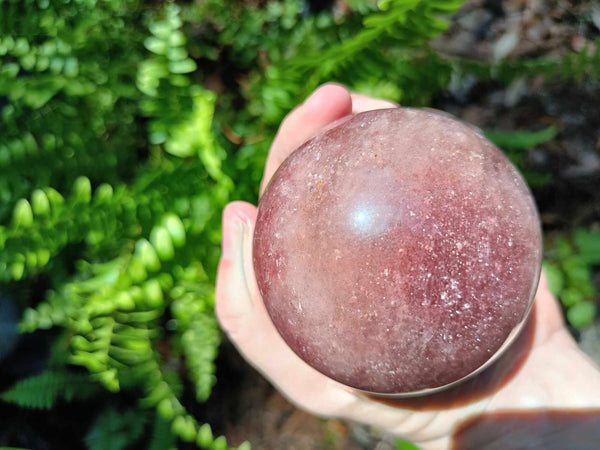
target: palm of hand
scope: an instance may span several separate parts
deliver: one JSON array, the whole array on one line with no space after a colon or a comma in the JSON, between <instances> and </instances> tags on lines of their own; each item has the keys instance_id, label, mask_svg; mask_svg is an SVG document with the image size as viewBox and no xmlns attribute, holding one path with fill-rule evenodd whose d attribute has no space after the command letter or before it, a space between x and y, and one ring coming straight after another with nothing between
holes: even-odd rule
<instances>
[{"instance_id":1,"label":"palm of hand","mask_svg":"<svg viewBox=\"0 0 600 450\"><path fill-rule=\"evenodd\" d=\"M256 207L247 203L234 202L225 209L223 217L223 253L218 273L216 311L221 325L245 359L264 375L291 401L301 408L318 415L341 417L369 424L418 442L424 448L447 448L454 428L469 417L482 412L539 408L583 407L598 404L583 386L589 386L592 392L600 391L597 371L578 351L574 342L564 327L559 306L550 293L543 276L536 297L536 312L533 327L534 332L525 361L518 372L509 380L497 383L473 400L456 403L432 398L431 405L426 398L416 410L406 402L391 406L362 395L326 377L306 364L290 350L271 322L256 285L251 256L252 238L256 216ZM294 110L283 122L271 148L263 178L262 189L285 158L302 143L350 114L373 109L396 107L391 103L353 94L338 85L326 85L315 92L305 103Z\"/></svg>"}]
</instances>

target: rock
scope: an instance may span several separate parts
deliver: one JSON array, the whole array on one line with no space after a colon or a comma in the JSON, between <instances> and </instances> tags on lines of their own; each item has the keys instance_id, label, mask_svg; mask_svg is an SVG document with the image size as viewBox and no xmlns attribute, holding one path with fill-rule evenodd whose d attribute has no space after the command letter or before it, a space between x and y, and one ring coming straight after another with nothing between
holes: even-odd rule
<instances>
[{"instance_id":1,"label":"rock","mask_svg":"<svg viewBox=\"0 0 600 450\"><path fill-rule=\"evenodd\" d=\"M540 267L542 240L536 208L527 186L506 157L477 130L441 112L401 108L362 113L305 143L284 162L272 180L260 202L253 247L256 278L268 312L284 340L305 362L337 381L362 390L381 393L406 393L445 386L474 372L494 356L524 320L537 285Z\"/></svg>"}]
</instances>

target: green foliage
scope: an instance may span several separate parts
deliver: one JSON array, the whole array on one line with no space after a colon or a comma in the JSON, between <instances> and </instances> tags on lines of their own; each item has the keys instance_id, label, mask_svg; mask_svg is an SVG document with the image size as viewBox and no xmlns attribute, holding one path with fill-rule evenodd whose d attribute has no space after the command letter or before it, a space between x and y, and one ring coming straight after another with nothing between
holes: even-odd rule
<instances>
[{"instance_id":1,"label":"green foliage","mask_svg":"<svg viewBox=\"0 0 600 450\"><path fill-rule=\"evenodd\" d=\"M218 214L233 186L220 167L225 154L213 135L212 125L215 97L191 77L197 66L187 53L178 6L170 4L148 11L140 23L137 1L95 1L40 6L21 30L2 29L1 41L8 46L1 64L15 69L1 71L0 95L8 95L2 121L8 131L0 140L5 185L0 185L3 207L12 204L0 228L0 282L19 281L45 274L52 280L44 302L25 311L20 329L25 332L59 326L69 332L66 363L84 366L91 375L51 371L19 383L2 397L26 407L51 407L57 397L71 398L88 395L85 382L98 389L97 381L110 391L141 388L145 394L140 406L157 408L167 419L170 436L193 441L201 426L179 401L181 381L175 372L163 369L163 360L154 347L158 339L167 339L160 320L171 305L181 318L175 347L186 357L199 400L206 400L215 381L213 373L220 333L213 312L212 277L218 256ZM93 448L105 448L105 440L114 437L114 448L124 448L144 430L140 421L125 430L122 425L140 415L133 410L124 414L109 410L101 415L87 438ZM31 67L23 57L37 58L54 46L61 56L45 68ZM223 439L204 433L200 442L204 448L228 448ZM43 39L34 28L43 22L53 23L53 38ZM139 154L137 147L148 140L147 157ZM86 20L63 20L58 17L78 17Z\"/></svg>"},{"instance_id":2,"label":"green foliage","mask_svg":"<svg viewBox=\"0 0 600 450\"><path fill-rule=\"evenodd\" d=\"M570 324L576 328L582 328L591 324L596 316L597 308L595 304L591 302L587 302L583 301L572 306L568 309L567 314L567 318Z\"/></svg>"},{"instance_id":3,"label":"green foliage","mask_svg":"<svg viewBox=\"0 0 600 450\"><path fill-rule=\"evenodd\" d=\"M597 250L600 245L600 233L579 229L571 236L563 234L556 235L550 241L550 246L547 252L544 267L550 289L553 294L559 297L567 313L567 319L574 328L581 328L591 324L595 318L597 308L595 302L599 294L598 290L592 281L593 267L600 265L600 258Z\"/></svg>"},{"instance_id":4,"label":"green foliage","mask_svg":"<svg viewBox=\"0 0 600 450\"><path fill-rule=\"evenodd\" d=\"M483 80L495 80L507 84L519 78L531 79L537 77L541 77L547 80L554 80L593 83L597 84L600 77L600 39L597 39L593 46L593 51L586 45L582 50L569 52L561 57L550 58L544 57L516 60L503 60L490 65L479 61L460 58L448 58L438 61L443 66L448 63L453 66L455 72L458 77L468 74L472 74Z\"/></svg>"},{"instance_id":5,"label":"green foliage","mask_svg":"<svg viewBox=\"0 0 600 450\"><path fill-rule=\"evenodd\" d=\"M585 263L596 266L600 265L600 232L587 229L577 229L573 236L574 244L578 251L578 253Z\"/></svg>"},{"instance_id":6,"label":"green foliage","mask_svg":"<svg viewBox=\"0 0 600 450\"><path fill-rule=\"evenodd\" d=\"M418 450L420 449L416 445L411 442L402 439L398 439L397 441L396 439L396 450Z\"/></svg>"},{"instance_id":7,"label":"green foliage","mask_svg":"<svg viewBox=\"0 0 600 450\"><path fill-rule=\"evenodd\" d=\"M14 403L22 407L38 409L50 409L60 397L66 401L79 400L84 400L98 394L101 390L100 386L92 381L86 373L76 373L72 372L48 370L40 374L20 381L0 395L1 399L6 402Z\"/></svg>"},{"instance_id":8,"label":"green foliage","mask_svg":"<svg viewBox=\"0 0 600 450\"><path fill-rule=\"evenodd\" d=\"M8 102L2 109L2 134L0 142L0 219L5 218L17 199L27 196L37 187L51 186L61 192L82 174L96 182L114 182L131 174L131 168L135 166L135 152L123 152L122 148L137 148L139 128L135 118L138 94L131 79L143 55L141 45L137 44L143 36L142 28L133 26L137 0L118 1L52 2L1 2L0 19L0 97L4 96ZM72 20L73 17L85 17L85 20ZM114 54L122 54L122 58L114 59Z\"/></svg>"},{"instance_id":9,"label":"green foliage","mask_svg":"<svg viewBox=\"0 0 600 450\"><path fill-rule=\"evenodd\" d=\"M216 358L220 337L215 319L209 312L201 309L195 299L198 294L190 289L173 302L171 309L173 316L177 321L180 332L180 345L196 389L196 396L199 401L205 401L210 394L210 390L216 381L214 374L214 359Z\"/></svg>"},{"instance_id":10,"label":"green foliage","mask_svg":"<svg viewBox=\"0 0 600 450\"><path fill-rule=\"evenodd\" d=\"M558 128L550 126L538 131L527 131L519 130L511 131L489 130L484 131L485 136L489 139L496 145L503 150L512 163L517 166L530 186L537 187L547 185L552 179L550 174L541 173L527 168L524 158L523 150L527 150L534 147L554 139L559 132Z\"/></svg>"},{"instance_id":11,"label":"green foliage","mask_svg":"<svg viewBox=\"0 0 600 450\"><path fill-rule=\"evenodd\" d=\"M216 381L214 366L221 335L214 314L214 283L220 248L220 211L231 198L255 201L267 149L283 116L321 83L334 80L364 93L413 105L427 105L432 96L466 74L508 83L519 77L538 75L585 81L600 73L600 44L592 56L586 50L555 60L500 61L491 65L438 54L429 43L447 27L449 15L464 2L457 0L348 0L349 12L308 13L302 0L247 2L236 0L208 0L197 2L142 2L138 0L0 0L0 282L5 290L19 293L16 302L24 309L21 332L60 327L46 372L18 382L1 398L27 408L50 408L58 401L84 400L102 389L112 392L126 391L140 400L125 412L110 406L102 409L86 440L90 448L124 448L133 445L173 449L179 440L212 450L229 448L224 437L214 436L210 424L201 423L186 407L184 386L193 386L193 398L206 402ZM598 264L598 235L582 230L548 254L549 278L568 310L567 315L573 325L582 326L593 318L595 289L591 283L591 266ZM558 130L549 128L536 132L492 133L492 137L518 165L522 162L523 150L552 139ZM521 167L532 184L536 177ZM72 364L87 372L74 372Z\"/></svg>"},{"instance_id":12,"label":"green foliage","mask_svg":"<svg viewBox=\"0 0 600 450\"><path fill-rule=\"evenodd\" d=\"M122 450L129 447L138 440L144 431L144 427L147 417L134 410L129 410L124 412L120 412L112 408L108 408L100 413L97 419L89 431L86 437L86 442L88 450Z\"/></svg>"},{"instance_id":13,"label":"green foliage","mask_svg":"<svg viewBox=\"0 0 600 450\"><path fill-rule=\"evenodd\" d=\"M485 132L486 137L496 144L499 147L506 151L525 150L540 145L553 139L557 135L559 130L555 127L551 126L534 132L518 130L520 131L511 131L487 130Z\"/></svg>"},{"instance_id":14,"label":"green foliage","mask_svg":"<svg viewBox=\"0 0 600 450\"><path fill-rule=\"evenodd\" d=\"M333 80L355 87L360 87L381 77L382 72L386 74L385 84L378 86L378 91L392 93L392 100L416 104L426 104L432 92L449 82L450 71L429 72L426 66L421 64L431 52L427 43L447 28L447 22L439 17L451 13L462 4L462 0L391 0L380 3L380 10L365 17L359 32L351 36L345 36L327 47L300 47L301 52L294 58L286 59L268 68L265 82L261 84L262 96L262 105L250 105L260 111L264 120L278 123L284 114L321 83ZM395 89L388 89L391 84Z\"/></svg>"},{"instance_id":15,"label":"green foliage","mask_svg":"<svg viewBox=\"0 0 600 450\"><path fill-rule=\"evenodd\" d=\"M148 450L172 450L176 449L175 443L175 436L171 433L169 421L165 420L159 415L157 414L154 422L151 440L148 446Z\"/></svg>"}]
</instances>

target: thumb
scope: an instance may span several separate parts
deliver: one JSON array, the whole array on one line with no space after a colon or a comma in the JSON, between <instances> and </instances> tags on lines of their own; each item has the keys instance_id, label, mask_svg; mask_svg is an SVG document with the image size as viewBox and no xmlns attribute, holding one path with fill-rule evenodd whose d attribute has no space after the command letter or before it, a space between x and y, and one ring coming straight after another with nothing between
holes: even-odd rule
<instances>
[{"instance_id":1,"label":"thumb","mask_svg":"<svg viewBox=\"0 0 600 450\"><path fill-rule=\"evenodd\" d=\"M260 299L253 273L251 253L252 237L257 214L256 206L243 202L233 202L226 206L223 212L222 225L223 232L222 245L222 254L219 264L216 287L216 300L215 311L222 328L235 343L237 335L244 331L256 312L256 308L265 308Z\"/></svg>"},{"instance_id":2,"label":"thumb","mask_svg":"<svg viewBox=\"0 0 600 450\"><path fill-rule=\"evenodd\" d=\"M287 346L271 321L259 291L252 266L252 240L257 211L253 205L241 202L235 202L228 205L223 212L223 248L217 277L216 296L216 314L221 326L243 357L277 387L283 395L297 405L316 414L339 414L347 405L356 401L356 397L338 384L318 372L303 361Z\"/></svg>"}]
</instances>

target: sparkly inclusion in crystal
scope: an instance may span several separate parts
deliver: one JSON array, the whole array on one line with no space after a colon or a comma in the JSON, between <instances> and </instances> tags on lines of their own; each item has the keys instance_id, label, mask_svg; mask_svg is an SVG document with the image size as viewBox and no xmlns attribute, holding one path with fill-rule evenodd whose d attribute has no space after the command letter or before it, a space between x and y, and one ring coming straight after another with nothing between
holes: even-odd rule
<instances>
[{"instance_id":1,"label":"sparkly inclusion in crystal","mask_svg":"<svg viewBox=\"0 0 600 450\"><path fill-rule=\"evenodd\" d=\"M522 178L502 153L473 128L437 111L402 108L362 113L305 143L283 163L261 199L253 246L253 257L258 285L271 318L284 340L308 364L330 377L352 387L379 393L406 393L445 385L472 373L494 355L526 313L536 287L542 249L539 221L533 200Z\"/></svg>"}]
</instances>

